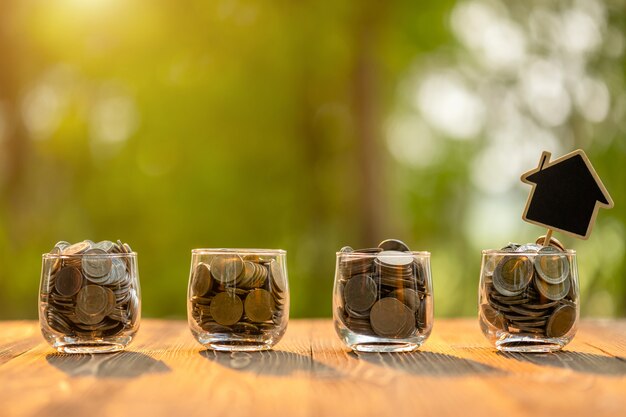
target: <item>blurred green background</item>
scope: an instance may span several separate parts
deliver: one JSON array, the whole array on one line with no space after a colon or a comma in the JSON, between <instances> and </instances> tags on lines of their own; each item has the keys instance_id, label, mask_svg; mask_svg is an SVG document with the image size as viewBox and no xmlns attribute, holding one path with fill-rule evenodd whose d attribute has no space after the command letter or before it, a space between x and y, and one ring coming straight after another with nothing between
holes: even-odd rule
<instances>
[{"instance_id":1,"label":"blurred green background","mask_svg":"<svg viewBox=\"0 0 626 417\"><path fill-rule=\"evenodd\" d=\"M58 241L121 239L138 251L144 316L183 318L191 249L199 247L254 247L287 249L293 317L329 316L336 250L343 246L372 247L385 238L401 238L415 250L431 250L436 316L474 315L481 249L501 247L510 241L532 241L545 231L520 220L529 189L518 180L521 173L537 166L541 150L550 150L555 158L578 147L584 148L615 201L615 209L601 211L590 241L581 241L554 235L579 252L583 316L622 316L626 315L625 200L626 196L626 1L617 1L301 1L296 2L121 0L3 0L0 6L0 319L36 318L41 256Z\"/></svg>"}]
</instances>

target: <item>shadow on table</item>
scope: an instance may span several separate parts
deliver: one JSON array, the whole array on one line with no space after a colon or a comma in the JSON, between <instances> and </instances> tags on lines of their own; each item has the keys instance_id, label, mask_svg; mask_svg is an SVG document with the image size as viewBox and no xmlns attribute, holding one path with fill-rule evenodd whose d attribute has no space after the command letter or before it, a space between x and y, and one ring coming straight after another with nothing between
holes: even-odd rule
<instances>
[{"instance_id":1,"label":"shadow on table","mask_svg":"<svg viewBox=\"0 0 626 417\"><path fill-rule=\"evenodd\" d=\"M163 362L155 359L143 353L131 352L117 352L119 353L101 354L64 354L56 353L47 355L46 359L48 363L60 370L73 377L82 376L93 376L99 378L134 378L145 374L170 372L170 368Z\"/></svg>"},{"instance_id":2,"label":"shadow on table","mask_svg":"<svg viewBox=\"0 0 626 417\"><path fill-rule=\"evenodd\" d=\"M208 350L198 352L201 356L210 361L234 370L253 373L262 375L281 376L289 376L299 372L310 372L314 378L337 378L341 376L336 369L321 363L307 356L291 352L276 350L272 350L253 352L225 352Z\"/></svg>"},{"instance_id":3,"label":"shadow on table","mask_svg":"<svg viewBox=\"0 0 626 417\"><path fill-rule=\"evenodd\" d=\"M473 375L502 374L503 370L472 360L445 354L432 352L418 351L417 352L397 353L377 353L349 352L350 356L384 367L399 370L414 375L442 377Z\"/></svg>"},{"instance_id":4,"label":"shadow on table","mask_svg":"<svg viewBox=\"0 0 626 417\"><path fill-rule=\"evenodd\" d=\"M569 351L560 351L551 353L528 353L498 352L497 354L503 357L534 364L540 366L546 366L558 368L569 369L576 372L603 375L612 375L619 376L626 375L626 358L618 357L605 356L588 353Z\"/></svg>"}]
</instances>

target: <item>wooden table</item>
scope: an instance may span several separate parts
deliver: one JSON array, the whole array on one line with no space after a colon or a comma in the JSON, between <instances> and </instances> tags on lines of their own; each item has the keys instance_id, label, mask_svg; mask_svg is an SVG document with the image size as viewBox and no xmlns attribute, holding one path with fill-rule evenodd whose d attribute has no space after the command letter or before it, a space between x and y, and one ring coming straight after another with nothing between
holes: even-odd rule
<instances>
[{"instance_id":1,"label":"wooden table","mask_svg":"<svg viewBox=\"0 0 626 417\"><path fill-rule=\"evenodd\" d=\"M273 351L253 353L218 353L205 351L195 342L184 321L144 320L137 338L126 352L100 355L63 355L55 353L43 340L36 322L0 322L0 416L82 416L273 416L446 416L570 416L593 417L626 415L626 321L587 321L582 323L577 336L565 351L555 354L499 354L485 342L475 319L437 320L432 336L419 352L404 354L353 354L340 344L330 320L291 320L286 336Z\"/></svg>"}]
</instances>

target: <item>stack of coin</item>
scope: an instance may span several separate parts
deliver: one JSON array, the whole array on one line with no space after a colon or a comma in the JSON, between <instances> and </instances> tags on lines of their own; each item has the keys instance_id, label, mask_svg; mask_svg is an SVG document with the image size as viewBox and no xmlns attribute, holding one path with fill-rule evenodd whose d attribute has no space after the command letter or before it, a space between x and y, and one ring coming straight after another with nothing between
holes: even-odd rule
<instances>
[{"instance_id":1,"label":"stack of coin","mask_svg":"<svg viewBox=\"0 0 626 417\"><path fill-rule=\"evenodd\" d=\"M266 334L277 328L282 322L285 311L287 287L282 265L275 259L254 255L240 255L236 253L214 255L208 262L198 262L193 268L190 287L191 316L200 328L211 333L220 333L245 336Z\"/></svg>"},{"instance_id":2,"label":"stack of coin","mask_svg":"<svg viewBox=\"0 0 626 417\"><path fill-rule=\"evenodd\" d=\"M511 243L502 249L500 254L488 254L483 267L483 293L480 310L482 320L488 325L495 327L497 331L503 331L515 334L524 333L544 337L561 337L567 334L576 321L577 311L576 287L570 269L569 259L562 245L554 238L547 247L537 243L521 245ZM536 241L543 243L542 237Z\"/></svg>"},{"instance_id":3,"label":"stack of coin","mask_svg":"<svg viewBox=\"0 0 626 417\"><path fill-rule=\"evenodd\" d=\"M355 333L386 338L406 338L429 328L429 314L431 295L427 286L427 269L423 263L412 254L406 244L398 240L389 239L380 243L377 248L355 250L350 247L345 247L340 250L338 265L338 290L340 299L337 314L347 328Z\"/></svg>"},{"instance_id":4,"label":"stack of coin","mask_svg":"<svg viewBox=\"0 0 626 417\"><path fill-rule=\"evenodd\" d=\"M137 286L138 280L134 265L131 259L132 249L126 243L106 241L97 243L88 240L74 244L59 241L44 259L43 278L40 297L43 309L43 316L50 328L67 336L96 338L117 335L136 326L140 305Z\"/></svg>"}]
</instances>

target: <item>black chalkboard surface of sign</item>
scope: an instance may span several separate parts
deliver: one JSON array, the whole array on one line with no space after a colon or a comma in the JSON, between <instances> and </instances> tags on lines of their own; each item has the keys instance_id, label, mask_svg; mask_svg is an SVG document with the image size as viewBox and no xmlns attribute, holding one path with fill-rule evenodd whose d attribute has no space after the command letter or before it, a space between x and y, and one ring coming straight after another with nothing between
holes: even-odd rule
<instances>
[{"instance_id":1,"label":"black chalkboard surface of sign","mask_svg":"<svg viewBox=\"0 0 626 417\"><path fill-rule=\"evenodd\" d=\"M591 233L599 208L613 208L613 202L602 182L585 154L582 150L577 150L550 162L550 152L543 152L538 167L523 174L521 178L523 182L533 186L522 217L525 221L559 231L581 239L587 239Z\"/></svg>"}]
</instances>

